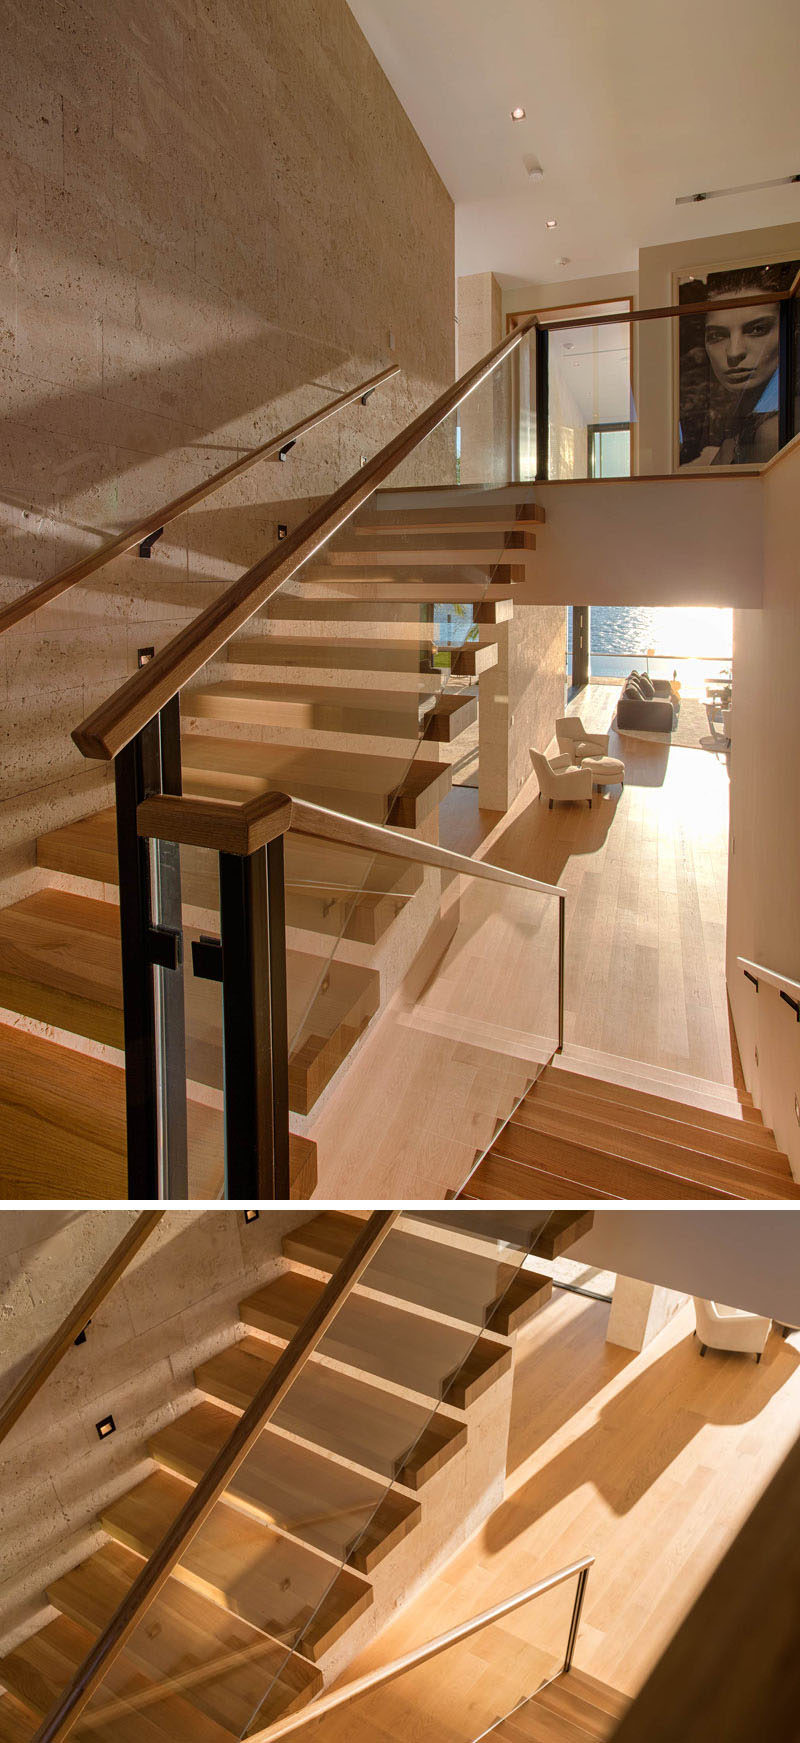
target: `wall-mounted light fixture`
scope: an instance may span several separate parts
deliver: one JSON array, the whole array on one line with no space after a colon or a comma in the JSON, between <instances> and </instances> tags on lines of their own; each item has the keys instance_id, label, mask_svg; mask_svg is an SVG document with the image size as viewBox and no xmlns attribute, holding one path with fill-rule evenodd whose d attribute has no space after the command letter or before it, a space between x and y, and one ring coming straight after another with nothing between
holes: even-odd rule
<instances>
[{"instance_id":1,"label":"wall-mounted light fixture","mask_svg":"<svg viewBox=\"0 0 800 1743\"><path fill-rule=\"evenodd\" d=\"M526 118L526 112L523 106L517 106L510 111L512 121L518 122Z\"/></svg>"},{"instance_id":2,"label":"wall-mounted light fixture","mask_svg":"<svg viewBox=\"0 0 800 1743\"><path fill-rule=\"evenodd\" d=\"M252 1209L246 1209L243 1214L245 1223L249 1224L259 1219L260 1213L258 1210Z\"/></svg>"},{"instance_id":3,"label":"wall-mounted light fixture","mask_svg":"<svg viewBox=\"0 0 800 1743\"><path fill-rule=\"evenodd\" d=\"M110 1415L95 1424L96 1430L99 1438L103 1441L115 1432L116 1426L112 1415Z\"/></svg>"}]
</instances>

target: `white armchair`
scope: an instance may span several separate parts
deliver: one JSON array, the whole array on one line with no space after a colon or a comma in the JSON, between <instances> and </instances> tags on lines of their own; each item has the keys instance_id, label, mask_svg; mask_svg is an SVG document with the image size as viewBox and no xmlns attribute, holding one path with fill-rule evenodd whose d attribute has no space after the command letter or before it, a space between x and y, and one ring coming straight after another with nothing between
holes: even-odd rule
<instances>
[{"instance_id":1,"label":"white armchair","mask_svg":"<svg viewBox=\"0 0 800 1743\"><path fill-rule=\"evenodd\" d=\"M573 763L580 764L584 757L595 757L608 754L609 733L588 732L584 727L579 716L563 717L556 721L556 737L560 752L569 754Z\"/></svg>"},{"instance_id":2,"label":"white armchair","mask_svg":"<svg viewBox=\"0 0 800 1743\"><path fill-rule=\"evenodd\" d=\"M588 801L590 808L592 804L593 778L590 769L584 770L574 765L568 753L549 759L542 753L531 748L530 753L532 763L539 785L539 796L547 798L551 810L555 800Z\"/></svg>"},{"instance_id":3,"label":"white armchair","mask_svg":"<svg viewBox=\"0 0 800 1743\"><path fill-rule=\"evenodd\" d=\"M697 1333L701 1343L701 1356L705 1355L707 1348L753 1354L759 1363L772 1325L772 1320L746 1311L724 1306L718 1303L694 1297Z\"/></svg>"}]
</instances>

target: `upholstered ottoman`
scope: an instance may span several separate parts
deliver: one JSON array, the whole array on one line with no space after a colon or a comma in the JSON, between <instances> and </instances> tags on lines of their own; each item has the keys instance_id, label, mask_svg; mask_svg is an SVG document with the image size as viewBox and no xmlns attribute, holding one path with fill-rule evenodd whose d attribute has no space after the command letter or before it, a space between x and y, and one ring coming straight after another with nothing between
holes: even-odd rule
<instances>
[{"instance_id":1,"label":"upholstered ottoman","mask_svg":"<svg viewBox=\"0 0 800 1743\"><path fill-rule=\"evenodd\" d=\"M618 783L624 787L625 771L625 764L619 759L610 756L594 757L583 757L580 767L585 771L591 771L593 784L599 787Z\"/></svg>"}]
</instances>

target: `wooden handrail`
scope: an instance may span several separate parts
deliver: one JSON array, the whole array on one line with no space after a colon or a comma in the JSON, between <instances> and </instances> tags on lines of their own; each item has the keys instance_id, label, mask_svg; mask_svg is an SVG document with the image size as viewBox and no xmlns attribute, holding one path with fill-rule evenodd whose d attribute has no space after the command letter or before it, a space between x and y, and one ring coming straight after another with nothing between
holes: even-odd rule
<instances>
[{"instance_id":1,"label":"wooden handrail","mask_svg":"<svg viewBox=\"0 0 800 1743\"><path fill-rule=\"evenodd\" d=\"M340 410L375 390L378 386L399 373L399 365L393 365L339 396L317 411L191 488L89 555L78 560L35 587L30 592L0 609L0 633L8 629L171 522L231 480L238 477L261 460L276 455Z\"/></svg>"},{"instance_id":2,"label":"wooden handrail","mask_svg":"<svg viewBox=\"0 0 800 1743\"><path fill-rule=\"evenodd\" d=\"M558 898L567 896L567 890L429 843L384 826L365 822L283 794L267 793L241 804L212 799L159 795L144 800L137 809L137 825L140 836L246 856L276 835L291 831L347 846L516 887Z\"/></svg>"},{"instance_id":3,"label":"wooden handrail","mask_svg":"<svg viewBox=\"0 0 800 1743\"><path fill-rule=\"evenodd\" d=\"M8 1397L0 1407L0 1443L26 1409L77 1337L153 1231L163 1215L163 1211L141 1212L56 1330L35 1357Z\"/></svg>"},{"instance_id":4,"label":"wooden handrail","mask_svg":"<svg viewBox=\"0 0 800 1743\"><path fill-rule=\"evenodd\" d=\"M539 325L548 332L577 328L624 324L637 324L641 322L715 312L740 307L750 308L764 304L774 305L791 299L794 290L792 286L788 291L714 299L692 304L674 305L643 309L628 309L615 314L556 320L539 319Z\"/></svg>"},{"instance_id":5,"label":"wooden handrail","mask_svg":"<svg viewBox=\"0 0 800 1743\"><path fill-rule=\"evenodd\" d=\"M513 1613L527 1603L571 1579L588 1572L594 1562L594 1556L585 1556L440 1635L412 1650L404 1656L320 1697L307 1707L249 1735L249 1743L268 1743L313 1725L324 1715L345 1706L360 1695L370 1692L395 1680L399 1677Z\"/></svg>"},{"instance_id":6,"label":"wooden handrail","mask_svg":"<svg viewBox=\"0 0 800 1743\"><path fill-rule=\"evenodd\" d=\"M534 315L473 366L301 523L297 529L240 577L74 730L72 737L84 756L105 760L113 758L231 638L329 539L414 449L520 344L526 332L538 323Z\"/></svg>"},{"instance_id":7,"label":"wooden handrail","mask_svg":"<svg viewBox=\"0 0 800 1743\"><path fill-rule=\"evenodd\" d=\"M400 1214L399 1209L372 1212L312 1309L278 1359L265 1380L145 1565L61 1696L36 1733L33 1743L56 1743L69 1733L170 1575L258 1439L265 1425L274 1415Z\"/></svg>"}]
</instances>

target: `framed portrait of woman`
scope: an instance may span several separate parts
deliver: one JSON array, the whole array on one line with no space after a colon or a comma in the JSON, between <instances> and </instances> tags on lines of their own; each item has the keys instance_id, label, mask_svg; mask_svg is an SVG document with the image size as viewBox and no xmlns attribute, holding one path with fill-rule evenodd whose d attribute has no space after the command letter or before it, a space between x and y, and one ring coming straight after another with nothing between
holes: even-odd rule
<instances>
[{"instance_id":1,"label":"framed portrait of woman","mask_svg":"<svg viewBox=\"0 0 800 1743\"><path fill-rule=\"evenodd\" d=\"M715 309L682 316L677 323L677 467L699 469L760 464L772 457L779 447L780 361L780 302ZM797 260L768 264L700 269L695 274L677 274L677 303L690 311L692 305L788 291L800 265Z\"/></svg>"}]
</instances>

